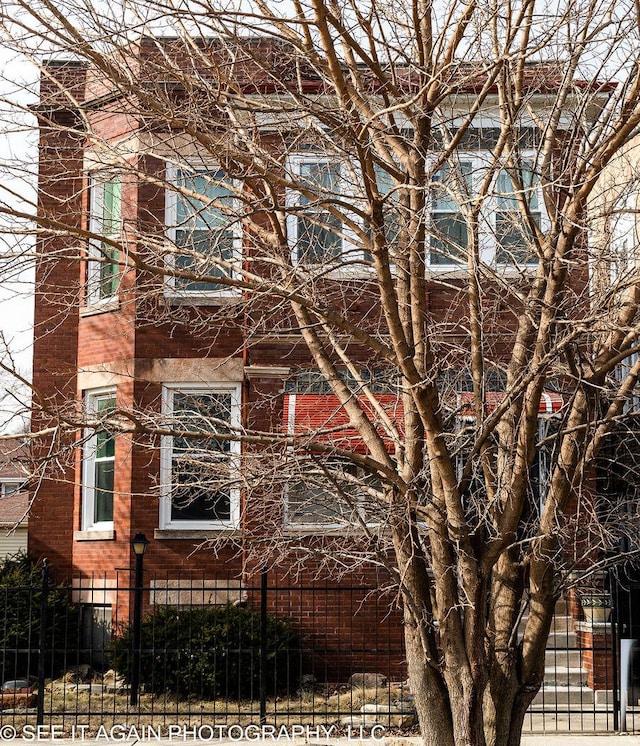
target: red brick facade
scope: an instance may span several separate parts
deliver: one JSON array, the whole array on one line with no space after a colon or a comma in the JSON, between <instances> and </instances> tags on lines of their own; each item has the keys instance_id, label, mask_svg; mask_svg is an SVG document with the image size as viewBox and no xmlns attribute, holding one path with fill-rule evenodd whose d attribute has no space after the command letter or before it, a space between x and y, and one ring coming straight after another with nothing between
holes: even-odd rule
<instances>
[{"instance_id":1,"label":"red brick facade","mask_svg":"<svg viewBox=\"0 0 640 746\"><path fill-rule=\"evenodd\" d=\"M161 471L160 438L152 433L119 434L115 441L113 529L93 531L83 530L82 449L74 446L83 436L82 428L55 429L59 420L81 423L79 411L85 392L104 388L115 390L115 408L125 413L161 411L163 383L208 381L207 371L217 370L218 380L240 385L243 423L251 429L280 433L286 425L287 409L282 371L304 365L308 356L299 340L284 336L249 341L250 334L274 318L230 305L222 316L216 306L167 306L161 280L132 266L124 272L116 302L102 307L88 307L84 289L87 283L86 239L56 234L40 239L41 260L37 279L33 383L36 393L35 425L53 432L39 442L39 457L52 463L38 489L30 521L30 553L47 557L56 572L111 579L132 565L130 541L140 531L152 541L144 562L149 576L184 577L192 573L214 580L233 576L251 580L257 576L256 551L246 545L242 526L217 538L216 549L195 549L210 536L206 531L172 531L161 528L158 484ZM88 168L92 145L74 133L83 129L78 112L43 77L39 114L41 126L39 212L67 223L81 236L88 226L89 203ZM152 180L141 182L125 174L122 181L122 223L161 240L164 233L165 190ZM82 111L98 138L111 145L134 137L147 123L120 110L120 103L89 74L86 98L104 95L106 102L91 101ZM367 621L369 599L345 589L341 599L325 597L326 638L339 639L347 608L351 624L363 620L358 634L364 650L373 631ZM436 320L456 331L462 311L453 281L446 290L435 284L427 287L429 311ZM500 330L514 327L513 310L497 295L486 304L486 344L498 351L506 344ZM76 89L76 100L84 100L86 69L69 63L48 68ZM376 324L376 307L364 293L357 299L340 291L335 302L349 305L349 313L366 316L372 327ZM343 584L385 585L384 573L370 565L343 579ZM126 157L146 174L164 178L163 165L156 157L132 151ZM317 613L312 595L299 597L288 609L302 627ZM386 600L393 612L384 618L395 649L401 648L402 628L393 597ZM295 581L302 584L327 572L312 561ZM287 600L274 593L270 602L274 610L286 606ZM361 657L361 666L375 668L375 655ZM260 523L262 515L245 515L242 520ZM402 674L401 657L397 657L393 674ZM119 610L121 618L129 613L124 599ZM329 677L339 675L328 662ZM583 287L585 278L576 277L576 285ZM252 80L258 89L268 83Z\"/></svg>"},{"instance_id":2,"label":"red brick facade","mask_svg":"<svg viewBox=\"0 0 640 746\"><path fill-rule=\"evenodd\" d=\"M140 531L152 541L145 559L145 578L224 580L236 576L252 584L259 576L248 561L241 531L233 531L213 549L196 549L207 537L203 531L162 531L159 527L158 475L161 463L158 436L119 434L115 440L113 531L83 531L82 462L82 428L55 428L61 420L81 423L80 409L85 391L104 386L115 389L116 407L123 411L160 410L164 367L172 368L167 380L199 380L198 362L213 358L210 369L224 362L232 379L242 386L242 414L249 427L280 432L283 420L283 382L280 370L307 358L290 345L265 343L250 349L244 339L248 318L242 313L227 313L222 328L217 308L182 308L174 317L166 311L161 281L130 268L123 275L117 302L105 308L88 307L85 288L87 284L86 240L55 234L38 242L44 259L38 264L34 349L35 427L56 430L39 440L36 457L49 464L38 486L31 517L29 550L35 557L47 557L57 577L74 576L79 584L78 600L114 604L114 619L128 619L130 594L120 590L101 595L101 588L121 587L133 562L130 541ZM83 128L80 115L44 75L41 86L39 213L67 223L71 234L87 230L90 208L87 156L92 146L79 135ZM357 647L370 648L367 638L375 624L361 593L336 591L323 602L323 648L331 649L348 624L360 625L354 639ZM123 225L143 224L145 232L162 235L166 195L160 187L124 176L122 185ZM92 129L107 143L133 136L141 123L108 103L85 111ZM316 599L276 593L268 601L271 611L286 609L312 635ZM51 63L47 71L73 89L80 103L85 97L86 68L77 64ZM402 630L397 611L381 614L396 653L392 674L402 676ZM373 588L384 582L372 566L344 579L345 587L357 582ZM130 162L164 178L162 162L133 153ZM295 581L301 584L324 574L313 561ZM349 676L348 663L340 670L335 660L326 662L328 677ZM356 667L376 667L375 655L364 653ZM86 98L96 94L90 72ZM286 574L270 582L292 583Z\"/></svg>"}]
</instances>

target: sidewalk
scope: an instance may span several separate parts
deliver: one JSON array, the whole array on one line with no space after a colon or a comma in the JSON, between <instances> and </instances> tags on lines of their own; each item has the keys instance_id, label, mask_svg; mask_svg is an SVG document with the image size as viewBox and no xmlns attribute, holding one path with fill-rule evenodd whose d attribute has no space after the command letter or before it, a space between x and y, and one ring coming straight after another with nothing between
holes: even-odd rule
<instances>
[{"instance_id":1,"label":"sidewalk","mask_svg":"<svg viewBox=\"0 0 640 746\"><path fill-rule=\"evenodd\" d=\"M580 734L523 734L522 746L640 746L640 735L595 732ZM22 736L13 739L0 737L0 744L10 746L23 746L28 743L49 744L57 744L64 746L81 743L90 744L121 744L125 746L152 744L163 746L177 746L178 743L193 746L201 746L212 741L199 739L177 740L164 738L159 740L154 739L148 740L98 739L88 736L81 741L68 738L34 738ZM423 746L420 737L410 737L386 736L378 739L367 738L363 739L331 738L326 741L317 742L319 746L326 744L330 746ZM219 746L233 746L251 744L255 745L257 739L242 740L225 738L214 742ZM288 746L307 746L314 743L304 739L287 739Z\"/></svg>"},{"instance_id":2,"label":"sidewalk","mask_svg":"<svg viewBox=\"0 0 640 746\"><path fill-rule=\"evenodd\" d=\"M0 746L22 746L31 743L65 746L103 746L107 745L132 746L215 746L268 746L424 746L420 736L405 737L386 732L383 726L373 726L370 732L348 728L346 734L337 732L334 726L292 726L246 725L216 726L212 725L159 727L123 725L111 727L102 725L96 730L89 731L89 726L76 726L65 732L61 725L42 726L28 725L16 727L5 723L0 728ZM594 732L523 732L521 746L640 746L640 734L616 733L603 730Z\"/></svg>"},{"instance_id":3,"label":"sidewalk","mask_svg":"<svg viewBox=\"0 0 640 746\"><path fill-rule=\"evenodd\" d=\"M522 742L522 746L589 746L593 744L597 746L640 746L640 735L633 735L614 733L586 733L581 735L573 734L557 734L523 735Z\"/></svg>"}]
</instances>

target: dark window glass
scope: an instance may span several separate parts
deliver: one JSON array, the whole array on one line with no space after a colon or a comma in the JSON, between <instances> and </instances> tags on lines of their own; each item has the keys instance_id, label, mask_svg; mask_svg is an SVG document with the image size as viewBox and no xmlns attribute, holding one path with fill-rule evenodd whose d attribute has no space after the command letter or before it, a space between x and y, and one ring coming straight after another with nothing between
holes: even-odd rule
<instances>
[{"instance_id":1,"label":"dark window glass","mask_svg":"<svg viewBox=\"0 0 640 746\"><path fill-rule=\"evenodd\" d=\"M231 519L230 442L203 437L185 435L173 438L171 465L172 480L171 501L171 520L209 521L216 520L223 521ZM174 427L205 435L209 431L227 432L231 416L232 394L225 392L173 392Z\"/></svg>"}]
</instances>

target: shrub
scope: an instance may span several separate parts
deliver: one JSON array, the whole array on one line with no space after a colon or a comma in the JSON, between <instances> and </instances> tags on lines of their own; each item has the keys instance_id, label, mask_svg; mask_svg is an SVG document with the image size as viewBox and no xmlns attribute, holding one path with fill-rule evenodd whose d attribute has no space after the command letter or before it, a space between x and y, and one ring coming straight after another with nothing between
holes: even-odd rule
<instances>
[{"instance_id":1,"label":"shrub","mask_svg":"<svg viewBox=\"0 0 640 746\"><path fill-rule=\"evenodd\" d=\"M0 676L3 680L23 677L28 674L36 675L38 667L38 655L42 598L42 565L25 554L20 554L0 560ZM68 651L77 650L79 629L77 609L71 602L69 591L50 585L47 594L47 616L45 642L45 674L49 677L54 676L65 667Z\"/></svg>"},{"instance_id":2,"label":"shrub","mask_svg":"<svg viewBox=\"0 0 640 746\"><path fill-rule=\"evenodd\" d=\"M168 607L148 616L141 625L140 683L146 691L155 693L168 692L210 699L221 697L229 699L252 699L258 697L260 677L260 615L248 608L227 605L215 607ZM294 690L300 678L300 638L288 622L268 616L266 632L266 686L268 694L273 694L287 687ZM129 682L131 678L131 654L133 639L132 624L114 642L114 666Z\"/></svg>"}]
</instances>

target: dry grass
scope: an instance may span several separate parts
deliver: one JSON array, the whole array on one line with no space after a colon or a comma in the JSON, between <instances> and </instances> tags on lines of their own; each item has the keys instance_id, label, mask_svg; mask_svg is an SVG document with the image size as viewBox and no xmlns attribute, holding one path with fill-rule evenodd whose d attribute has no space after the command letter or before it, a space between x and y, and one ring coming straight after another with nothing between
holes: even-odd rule
<instances>
[{"instance_id":1,"label":"dry grass","mask_svg":"<svg viewBox=\"0 0 640 746\"><path fill-rule=\"evenodd\" d=\"M169 726L196 727L204 724L214 726L248 725L260 723L260 709L258 700L246 701L227 700L203 701L196 698L180 698L170 694L160 695L140 694L138 706L130 705L128 694L107 692L100 686L94 684L89 691L81 686L57 684L47 687L44 704L45 722L49 727L54 725L67 737L82 726L85 737L95 736L102 725L107 730L115 726L154 727L166 732ZM327 724L339 727L343 717L359 713L363 704L389 704L404 694L401 685L390 686L366 689L346 686L316 687L314 691L301 692L298 697L269 699L266 704L267 723L278 725L310 725ZM35 726L36 714L34 709L0 711L0 724L11 724L19 733L25 725Z\"/></svg>"}]
</instances>

